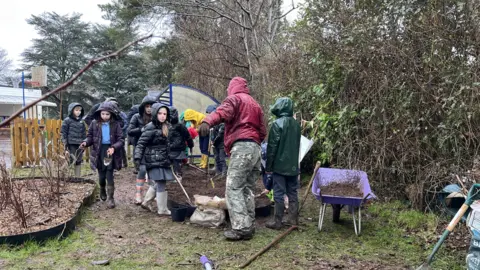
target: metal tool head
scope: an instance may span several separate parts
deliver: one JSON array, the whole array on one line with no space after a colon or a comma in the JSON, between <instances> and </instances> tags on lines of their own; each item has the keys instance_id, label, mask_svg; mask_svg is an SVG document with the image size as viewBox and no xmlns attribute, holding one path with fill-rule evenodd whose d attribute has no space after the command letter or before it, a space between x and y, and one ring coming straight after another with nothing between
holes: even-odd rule
<instances>
[{"instance_id":1,"label":"metal tool head","mask_svg":"<svg viewBox=\"0 0 480 270\"><path fill-rule=\"evenodd\" d=\"M106 155L103 160L103 162L105 166L109 166L112 162L112 156L108 155Z\"/></svg>"}]
</instances>

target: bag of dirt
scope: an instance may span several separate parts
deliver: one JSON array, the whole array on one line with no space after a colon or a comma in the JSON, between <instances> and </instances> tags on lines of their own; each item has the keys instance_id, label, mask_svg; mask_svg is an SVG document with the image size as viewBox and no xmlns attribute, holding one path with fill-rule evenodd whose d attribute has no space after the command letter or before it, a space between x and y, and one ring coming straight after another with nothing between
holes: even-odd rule
<instances>
[{"instance_id":1,"label":"bag of dirt","mask_svg":"<svg viewBox=\"0 0 480 270\"><path fill-rule=\"evenodd\" d=\"M201 195L194 195L194 197L195 205L200 206L211 208L215 208L220 209L227 210L227 208L225 198L221 198L216 196L214 197L205 196Z\"/></svg>"},{"instance_id":2,"label":"bag of dirt","mask_svg":"<svg viewBox=\"0 0 480 270\"><path fill-rule=\"evenodd\" d=\"M226 216L224 210L216 208L202 207L197 207L195 211L191 217L190 218L190 223L195 224L206 227L218 227L225 223Z\"/></svg>"}]
</instances>

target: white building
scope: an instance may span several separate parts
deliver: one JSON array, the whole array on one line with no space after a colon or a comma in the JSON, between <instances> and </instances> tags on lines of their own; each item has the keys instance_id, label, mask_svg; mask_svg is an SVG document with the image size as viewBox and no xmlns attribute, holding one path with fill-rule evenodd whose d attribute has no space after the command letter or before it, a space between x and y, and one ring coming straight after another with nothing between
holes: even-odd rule
<instances>
[{"instance_id":1,"label":"white building","mask_svg":"<svg viewBox=\"0 0 480 270\"><path fill-rule=\"evenodd\" d=\"M23 99L22 88L0 87L0 122L1 122L23 107ZM26 118L36 118L40 119L43 117L42 112L42 106L51 107L56 107L55 103L44 101L42 101L36 105L38 106L33 107L26 112ZM33 89L25 89L25 106L41 97L41 90ZM23 117L23 114L20 116Z\"/></svg>"}]
</instances>

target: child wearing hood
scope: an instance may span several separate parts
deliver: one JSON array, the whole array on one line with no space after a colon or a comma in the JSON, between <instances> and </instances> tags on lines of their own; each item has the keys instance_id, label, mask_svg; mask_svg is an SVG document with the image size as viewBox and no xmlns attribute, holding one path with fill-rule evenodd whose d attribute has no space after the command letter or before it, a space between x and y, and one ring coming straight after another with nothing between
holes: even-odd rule
<instances>
[{"instance_id":1,"label":"child wearing hood","mask_svg":"<svg viewBox=\"0 0 480 270\"><path fill-rule=\"evenodd\" d=\"M114 169L119 170L122 168L124 140L123 132L121 126L120 121L122 121L117 114L118 110L115 104L111 102L104 102L99 107L95 113L94 118L89 127L87 137L80 146L82 149L92 146L90 153L90 163L92 170L98 170L100 189L100 197L102 201L107 200L107 207L111 209L115 207L114 194Z\"/></svg>"},{"instance_id":2,"label":"child wearing hood","mask_svg":"<svg viewBox=\"0 0 480 270\"><path fill-rule=\"evenodd\" d=\"M156 96L147 96L143 98L141 105L139 107L139 112L132 117L129 123L127 130L128 135L132 138L132 140L134 147L134 153L138 141L142 133L142 129L152 120L152 105L156 103ZM142 191L144 184L146 180L146 167L142 164L137 170L136 188L135 197L135 203L138 205L142 203Z\"/></svg>"},{"instance_id":3,"label":"child wearing hood","mask_svg":"<svg viewBox=\"0 0 480 270\"><path fill-rule=\"evenodd\" d=\"M170 113L171 125L169 131L169 150L170 148L169 156L170 160L173 164L173 170L177 177L181 182L182 178L182 169L181 167L184 160L188 158L187 145L191 150L194 146L194 143L191 137L189 132L186 127L183 123L179 122L178 110L173 106L169 106ZM145 195L144 201L141 203L141 207L148 210L152 210L149 207L149 202L155 198L156 194L156 187L153 182L149 188Z\"/></svg>"},{"instance_id":4,"label":"child wearing hood","mask_svg":"<svg viewBox=\"0 0 480 270\"><path fill-rule=\"evenodd\" d=\"M197 131L198 132L199 127L204 119L205 115L201 113L191 109L187 109L184 113L184 121L190 121L191 123ZM205 136L201 136L200 135L199 140L201 155L201 162L199 167L203 169L207 169L207 161L209 153L208 150L209 142L209 138L208 134Z\"/></svg>"},{"instance_id":5,"label":"child wearing hood","mask_svg":"<svg viewBox=\"0 0 480 270\"><path fill-rule=\"evenodd\" d=\"M213 147L215 166L216 175L221 175L225 177L227 173L226 156L224 144L225 123L221 123L213 127L213 129L210 140ZM209 114L216 111L217 105L209 105L207 108L206 113Z\"/></svg>"},{"instance_id":6,"label":"child wearing hood","mask_svg":"<svg viewBox=\"0 0 480 270\"><path fill-rule=\"evenodd\" d=\"M71 164L75 163L75 177L80 177L81 171L81 166L83 158L83 151L80 146L86 137L86 128L84 120L83 122L84 111L83 106L79 103L71 103L68 107L68 116L64 120L61 127L61 139L63 144L65 148L65 155L70 157L69 162Z\"/></svg>"},{"instance_id":7,"label":"child wearing hood","mask_svg":"<svg viewBox=\"0 0 480 270\"><path fill-rule=\"evenodd\" d=\"M194 143L186 126L179 122L178 111L175 107L171 106L170 109L171 120L170 139L169 137L170 145L170 158L173 163L174 172L181 180L182 176L182 168L181 170L182 161L187 158L186 152L187 146L191 149L194 147Z\"/></svg>"},{"instance_id":8,"label":"child wearing hood","mask_svg":"<svg viewBox=\"0 0 480 270\"><path fill-rule=\"evenodd\" d=\"M301 134L301 129L299 124L293 117L293 101L287 97L277 99L271 111L277 118L271 127L268 136L266 167L265 168L266 174L272 174L273 182L273 195L275 203L274 214L274 218L265 224L267 228L278 230L282 228L282 221L285 207L284 194L288 196L289 208L288 215L285 223L289 225L298 225L298 182L297 178L299 174L299 153Z\"/></svg>"},{"instance_id":9,"label":"child wearing hood","mask_svg":"<svg viewBox=\"0 0 480 270\"><path fill-rule=\"evenodd\" d=\"M184 124L188 131L192 140L195 140L198 135L199 135L197 131L190 121L185 121L184 116L185 112L182 112L180 115L179 119L180 123ZM193 155L192 148L190 148L190 153L188 150L188 148L184 150L187 156ZM188 159L184 159L183 163L185 164L188 163Z\"/></svg>"},{"instance_id":10,"label":"child wearing hood","mask_svg":"<svg viewBox=\"0 0 480 270\"><path fill-rule=\"evenodd\" d=\"M158 212L159 215L169 215L171 214L167 207L168 194L165 189L167 181L172 181L174 179L169 156L170 149L169 142L169 127L170 111L167 105L156 103L152 105L152 121L148 124L146 126L137 144L134 156L135 166L145 165L150 180L155 181Z\"/></svg>"}]
</instances>

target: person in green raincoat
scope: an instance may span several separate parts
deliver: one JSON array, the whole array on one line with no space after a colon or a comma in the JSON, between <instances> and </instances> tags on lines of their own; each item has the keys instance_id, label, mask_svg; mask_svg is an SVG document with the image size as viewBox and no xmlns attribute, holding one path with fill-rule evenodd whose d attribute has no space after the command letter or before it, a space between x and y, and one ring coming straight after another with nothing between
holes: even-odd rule
<instances>
[{"instance_id":1,"label":"person in green raincoat","mask_svg":"<svg viewBox=\"0 0 480 270\"><path fill-rule=\"evenodd\" d=\"M289 204L288 216L285 222L288 225L298 225L298 182L297 178L299 174L299 153L301 134L301 129L299 124L293 117L293 101L287 97L283 97L276 100L275 104L271 108L271 113L277 117L275 121L272 125L268 136L266 168L265 169L267 174L272 174L273 182L273 193L275 204L274 216L272 220L266 223L266 227L277 230L282 228L282 221L285 207L284 196L286 194L288 198Z\"/></svg>"}]
</instances>

